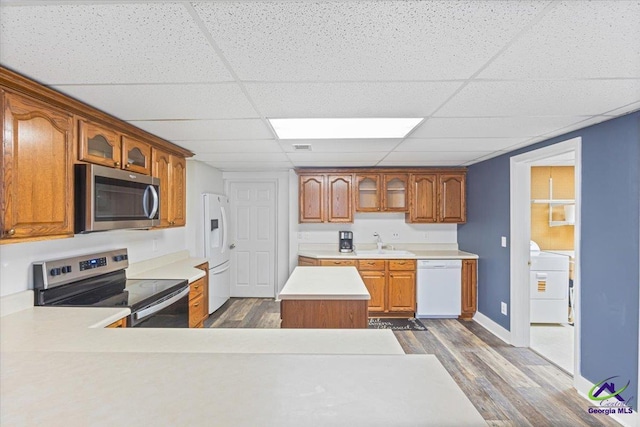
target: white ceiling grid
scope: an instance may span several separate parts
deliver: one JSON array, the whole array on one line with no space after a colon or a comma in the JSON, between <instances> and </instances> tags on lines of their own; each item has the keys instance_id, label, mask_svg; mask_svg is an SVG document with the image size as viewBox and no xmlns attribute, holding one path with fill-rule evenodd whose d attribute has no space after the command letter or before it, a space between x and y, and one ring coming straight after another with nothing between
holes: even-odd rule
<instances>
[{"instance_id":1,"label":"white ceiling grid","mask_svg":"<svg viewBox=\"0 0 640 427\"><path fill-rule=\"evenodd\" d=\"M0 63L195 152L195 158L223 170L273 170L315 166L449 166L468 165L538 141L640 109L640 1L328 1L30 1L0 0ZM283 117L422 117L426 119L405 139L279 141L266 119ZM312 144L311 152L294 151L293 144Z\"/></svg>"}]
</instances>

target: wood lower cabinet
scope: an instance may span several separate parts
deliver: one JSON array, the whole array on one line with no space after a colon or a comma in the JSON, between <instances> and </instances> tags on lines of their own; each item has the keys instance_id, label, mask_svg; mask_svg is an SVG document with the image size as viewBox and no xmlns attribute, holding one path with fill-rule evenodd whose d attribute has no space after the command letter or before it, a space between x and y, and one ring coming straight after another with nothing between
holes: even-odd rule
<instances>
[{"instance_id":1,"label":"wood lower cabinet","mask_svg":"<svg viewBox=\"0 0 640 427\"><path fill-rule=\"evenodd\" d=\"M298 266L315 266L319 265L319 260L315 258L314 258L299 256L298 259Z\"/></svg>"},{"instance_id":2,"label":"wood lower cabinet","mask_svg":"<svg viewBox=\"0 0 640 427\"><path fill-rule=\"evenodd\" d=\"M186 160L181 157L173 155L165 151L153 147L152 152L152 176L159 178L160 182L160 223L159 227L165 227L184 226L186 222Z\"/></svg>"},{"instance_id":3,"label":"wood lower cabinet","mask_svg":"<svg viewBox=\"0 0 640 427\"><path fill-rule=\"evenodd\" d=\"M208 314L204 299L204 290L207 284L205 282L205 278L203 277L190 284L189 301L189 328L202 328L204 320L205 320Z\"/></svg>"},{"instance_id":4,"label":"wood lower cabinet","mask_svg":"<svg viewBox=\"0 0 640 427\"><path fill-rule=\"evenodd\" d=\"M3 110L2 131L3 138L2 157L2 191L0 195L0 203L2 210L0 233L0 243L6 243L55 237L67 237L73 235L73 118L71 114L55 108L37 100L2 89L2 106Z\"/></svg>"},{"instance_id":5,"label":"wood lower cabinet","mask_svg":"<svg viewBox=\"0 0 640 427\"><path fill-rule=\"evenodd\" d=\"M106 328L126 328L127 324L127 318L125 317L106 326Z\"/></svg>"},{"instance_id":6,"label":"wood lower cabinet","mask_svg":"<svg viewBox=\"0 0 640 427\"><path fill-rule=\"evenodd\" d=\"M371 271L367 270L359 271L361 277L371 297L368 307L369 312L385 312L385 306L387 282L387 277L383 267L383 271Z\"/></svg>"},{"instance_id":7,"label":"wood lower cabinet","mask_svg":"<svg viewBox=\"0 0 640 427\"><path fill-rule=\"evenodd\" d=\"M329 259L320 259L319 261L319 265L322 266L356 266L356 260L352 259L347 260Z\"/></svg>"},{"instance_id":8,"label":"wood lower cabinet","mask_svg":"<svg viewBox=\"0 0 640 427\"><path fill-rule=\"evenodd\" d=\"M195 267L205 272L205 276L202 279L204 283L202 292L203 296L204 314L203 320L207 319L209 315L209 266L208 262L200 264Z\"/></svg>"},{"instance_id":9,"label":"wood lower cabinet","mask_svg":"<svg viewBox=\"0 0 640 427\"><path fill-rule=\"evenodd\" d=\"M460 318L469 320L473 317L477 310L477 273L478 263L476 259L462 260L462 290L461 313Z\"/></svg>"}]
</instances>

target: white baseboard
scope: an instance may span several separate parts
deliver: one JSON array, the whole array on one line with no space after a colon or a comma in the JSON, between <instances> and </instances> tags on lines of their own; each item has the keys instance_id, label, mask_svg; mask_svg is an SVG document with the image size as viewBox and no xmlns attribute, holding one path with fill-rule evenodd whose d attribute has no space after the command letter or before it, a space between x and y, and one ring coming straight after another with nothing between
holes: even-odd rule
<instances>
[{"instance_id":1,"label":"white baseboard","mask_svg":"<svg viewBox=\"0 0 640 427\"><path fill-rule=\"evenodd\" d=\"M511 344L511 336L510 331L504 328L488 317L477 311L473 318L473 320L482 326L490 332L508 344Z\"/></svg>"},{"instance_id":2,"label":"white baseboard","mask_svg":"<svg viewBox=\"0 0 640 427\"><path fill-rule=\"evenodd\" d=\"M640 427L640 415L636 410L633 414L611 414L608 416L617 422L626 427ZM574 385L579 395L585 399L593 404L594 402L588 398L588 394L593 385L590 381L579 375L574 375Z\"/></svg>"}]
</instances>

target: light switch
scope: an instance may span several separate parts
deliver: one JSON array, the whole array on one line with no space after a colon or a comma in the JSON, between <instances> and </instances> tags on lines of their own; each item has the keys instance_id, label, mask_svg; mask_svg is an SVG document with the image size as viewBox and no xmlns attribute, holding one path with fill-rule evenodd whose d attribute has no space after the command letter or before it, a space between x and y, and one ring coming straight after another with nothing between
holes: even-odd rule
<instances>
[{"instance_id":1,"label":"light switch","mask_svg":"<svg viewBox=\"0 0 640 427\"><path fill-rule=\"evenodd\" d=\"M501 246L506 248L507 246L507 240L506 236L502 236L501 239Z\"/></svg>"}]
</instances>

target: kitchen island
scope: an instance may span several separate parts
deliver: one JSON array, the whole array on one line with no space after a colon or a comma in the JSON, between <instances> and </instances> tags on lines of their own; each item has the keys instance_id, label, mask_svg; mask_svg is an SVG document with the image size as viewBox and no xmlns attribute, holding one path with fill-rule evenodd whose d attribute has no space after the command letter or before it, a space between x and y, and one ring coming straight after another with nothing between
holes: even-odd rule
<instances>
[{"instance_id":1,"label":"kitchen island","mask_svg":"<svg viewBox=\"0 0 640 427\"><path fill-rule=\"evenodd\" d=\"M368 303L370 295L357 270L353 267L296 267L280 293L281 307L282 328L368 328Z\"/></svg>"}]
</instances>

